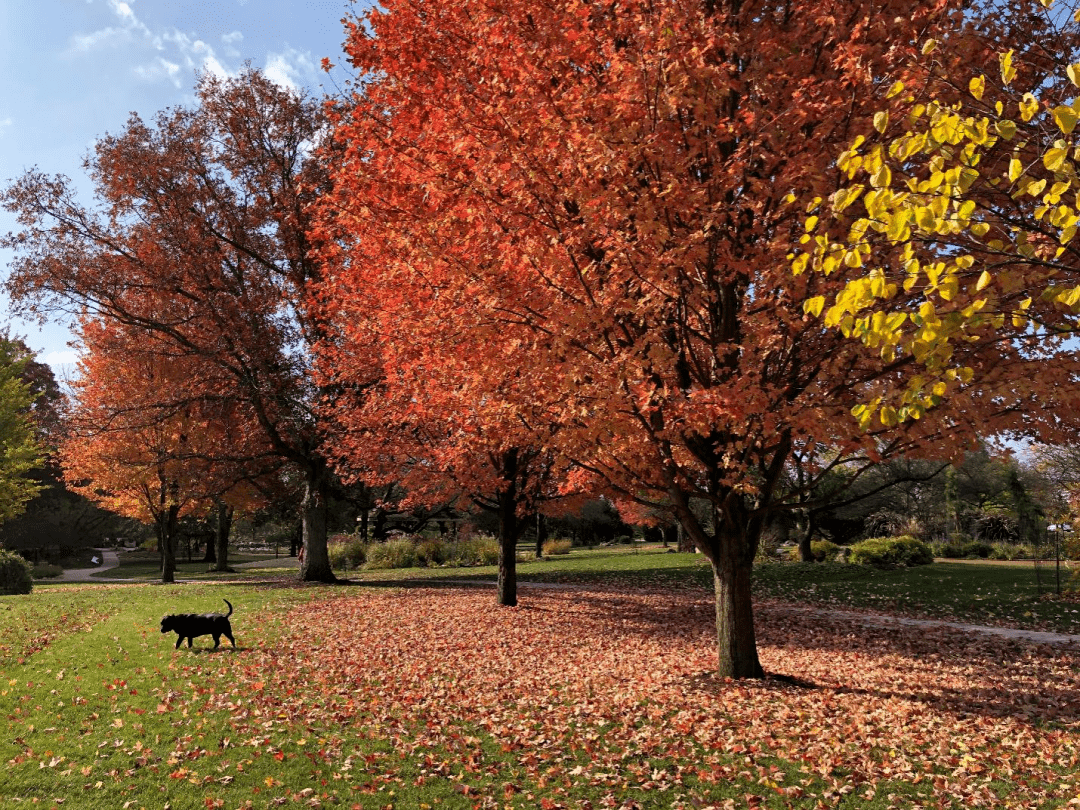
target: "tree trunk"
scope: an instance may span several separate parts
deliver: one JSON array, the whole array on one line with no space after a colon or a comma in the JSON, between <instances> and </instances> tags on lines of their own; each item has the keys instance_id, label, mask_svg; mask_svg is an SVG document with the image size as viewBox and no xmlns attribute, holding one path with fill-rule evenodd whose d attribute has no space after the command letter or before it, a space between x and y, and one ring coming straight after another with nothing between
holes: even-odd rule
<instances>
[{"instance_id":1,"label":"tree trunk","mask_svg":"<svg viewBox=\"0 0 1080 810\"><path fill-rule=\"evenodd\" d=\"M678 533L677 546L679 552L688 553L693 553L696 549L694 541L690 535L680 523L677 528Z\"/></svg>"},{"instance_id":2,"label":"tree trunk","mask_svg":"<svg viewBox=\"0 0 1080 810\"><path fill-rule=\"evenodd\" d=\"M799 542L799 555L802 562L815 562L811 544L816 525L813 514L809 513L807 517L807 527L805 532Z\"/></svg>"},{"instance_id":3,"label":"tree trunk","mask_svg":"<svg viewBox=\"0 0 1080 810\"><path fill-rule=\"evenodd\" d=\"M503 476L505 484L503 490L498 494L499 539L498 592L497 596L498 604L505 606L515 606L517 602L516 561L516 543L518 534L517 505L517 449L510 449L503 454Z\"/></svg>"},{"instance_id":4,"label":"tree trunk","mask_svg":"<svg viewBox=\"0 0 1080 810\"><path fill-rule=\"evenodd\" d=\"M300 569L300 578L305 581L332 583L337 580L330 567L327 539L327 496L321 476L311 475L305 483L305 489L302 504L302 530L303 558Z\"/></svg>"},{"instance_id":5,"label":"tree trunk","mask_svg":"<svg viewBox=\"0 0 1080 810\"><path fill-rule=\"evenodd\" d=\"M710 533L689 508L687 499L678 489L672 488L676 503L675 515L684 534L689 536L711 564L713 570L717 644L718 648L717 675L722 678L760 678L764 676L757 652L752 603L752 578L754 558L764 526L763 520L737 496L729 496L722 512L714 507L712 524L715 529Z\"/></svg>"},{"instance_id":6,"label":"tree trunk","mask_svg":"<svg viewBox=\"0 0 1080 810\"><path fill-rule=\"evenodd\" d=\"M204 556L201 561L213 565L217 563L217 552L215 539L216 533L204 533L203 537L207 538ZM208 570L214 570L212 568Z\"/></svg>"},{"instance_id":7,"label":"tree trunk","mask_svg":"<svg viewBox=\"0 0 1080 810\"><path fill-rule=\"evenodd\" d=\"M752 559L746 562L730 558L735 555L726 555L719 562L713 564L718 652L717 676L735 678L762 678L764 673L758 658L751 597Z\"/></svg>"},{"instance_id":8,"label":"tree trunk","mask_svg":"<svg viewBox=\"0 0 1080 810\"><path fill-rule=\"evenodd\" d=\"M543 545L547 538L546 523L541 513L537 513L536 519L537 523L536 532L536 549L535 553L538 560L543 558Z\"/></svg>"},{"instance_id":9,"label":"tree trunk","mask_svg":"<svg viewBox=\"0 0 1080 810\"><path fill-rule=\"evenodd\" d=\"M215 548L216 562L214 570L221 572L229 572L233 570L228 566L228 544L234 511L232 507L220 500L217 505L217 519L213 544Z\"/></svg>"},{"instance_id":10,"label":"tree trunk","mask_svg":"<svg viewBox=\"0 0 1080 810\"><path fill-rule=\"evenodd\" d=\"M159 543L162 553L162 583L175 583L176 559L177 527L179 506L173 504L158 515L157 526Z\"/></svg>"}]
</instances>

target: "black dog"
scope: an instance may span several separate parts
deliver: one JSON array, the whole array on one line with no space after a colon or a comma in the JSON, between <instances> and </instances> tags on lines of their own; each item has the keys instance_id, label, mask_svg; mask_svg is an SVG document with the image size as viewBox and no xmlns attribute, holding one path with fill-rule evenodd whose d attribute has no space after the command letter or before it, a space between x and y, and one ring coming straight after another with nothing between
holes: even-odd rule
<instances>
[{"instance_id":1,"label":"black dog","mask_svg":"<svg viewBox=\"0 0 1080 810\"><path fill-rule=\"evenodd\" d=\"M214 635L214 649L219 648L221 635L227 637L235 649L236 646L229 619L233 612L233 607L228 600L223 600L229 607L228 614L213 613L201 614L171 614L163 617L161 621L161 634L174 631L179 635L174 648L178 649L183 641L186 637L190 649L194 637L205 635Z\"/></svg>"}]
</instances>

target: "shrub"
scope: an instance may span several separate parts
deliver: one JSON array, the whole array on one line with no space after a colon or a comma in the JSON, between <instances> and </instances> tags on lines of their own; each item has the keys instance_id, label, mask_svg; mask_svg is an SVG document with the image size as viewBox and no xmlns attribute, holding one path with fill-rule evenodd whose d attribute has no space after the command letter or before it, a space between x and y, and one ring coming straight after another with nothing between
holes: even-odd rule
<instances>
[{"instance_id":1,"label":"shrub","mask_svg":"<svg viewBox=\"0 0 1080 810\"><path fill-rule=\"evenodd\" d=\"M0 549L0 594L9 595L31 593L33 585L31 565L21 556L14 552Z\"/></svg>"},{"instance_id":2,"label":"shrub","mask_svg":"<svg viewBox=\"0 0 1080 810\"><path fill-rule=\"evenodd\" d=\"M483 565L493 565L498 562L499 554L499 544L495 538L485 535L476 535L448 544L447 559L450 564L460 566Z\"/></svg>"},{"instance_id":3,"label":"shrub","mask_svg":"<svg viewBox=\"0 0 1080 810\"><path fill-rule=\"evenodd\" d=\"M842 551L842 547L830 541L824 540L815 540L811 542L811 553L814 559L819 562L830 561L835 561Z\"/></svg>"},{"instance_id":4,"label":"shrub","mask_svg":"<svg viewBox=\"0 0 1080 810\"><path fill-rule=\"evenodd\" d=\"M1033 546L1025 544L1005 542L993 543L989 558L996 560L1007 560L1030 559L1036 557L1036 551Z\"/></svg>"},{"instance_id":5,"label":"shrub","mask_svg":"<svg viewBox=\"0 0 1080 810\"><path fill-rule=\"evenodd\" d=\"M64 572L61 566L49 563L40 563L32 567L32 575L34 579L45 579L58 577Z\"/></svg>"},{"instance_id":6,"label":"shrub","mask_svg":"<svg viewBox=\"0 0 1080 810\"><path fill-rule=\"evenodd\" d=\"M868 565L878 568L891 568L929 564L933 562L933 555L929 545L910 535L896 537L883 537L866 539L854 545L849 558L852 563Z\"/></svg>"},{"instance_id":7,"label":"shrub","mask_svg":"<svg viewBox=\"0 0 1080 810\"><path fill-rule=\"evenodd\" d=\"M962 545L960 549L960 557L968 559L987 559L991 554L993 549L989 543L978 541L970 541Z\"/></svg>"},{"instance_id":8,"label":"shrub","mask_svg":"<svg viewBox=\"0 0 1080 810\"><path fill-rule=\"evenodd\" d=\"M370 569L388 569L416 567L417 561L416 549L412 540L405 537L400 537L381 543L376 543L368 545L366 567Z\"/></svg>"},{"instance_id":9,"label":"shrub","mask_svg":"<svg viewBox=\"0 0 1080 810\"><path fill-rule=\"evenodd\" d=\"M360 568L366 562L367 554L367 546L359 536L347 535L337 535L332 538L328 546L329 559L331 567L338 569Z\"/></svg>"},{"instance_id":10,"label":"shrub","mask_svg":"<svg viewBox=\"0 0 1080 810\"><path fill-rule=\"evenodd\" d=\"M572 543L569 539L561 538L554 538L545 541L542 545L542 551L544 556L561 555L570 554Z\"/></svg>"},{"instance_id":11,"label":"shrub","mask_svg":"<svg viewBox=\"0 0 1080 810\"><path fill-rule=\"evenodd\" d=\"M447 560L447 547L440 539L434 538L420 539L415 543L415 547L417 563L421 566L438 566L444 564Z\"/></svg>"}]
</instances>

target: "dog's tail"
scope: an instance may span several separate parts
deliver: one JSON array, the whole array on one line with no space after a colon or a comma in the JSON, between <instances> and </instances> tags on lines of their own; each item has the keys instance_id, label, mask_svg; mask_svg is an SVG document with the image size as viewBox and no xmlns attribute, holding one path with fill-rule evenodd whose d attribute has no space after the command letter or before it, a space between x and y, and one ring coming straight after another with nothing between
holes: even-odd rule
<instances>
[{"instance_id":1,"label":"dog's tail","mask_svg":"<svg viewBox=\"0 0 1080 810\"><path fill-rule=\"evenodd\" d=\"M232 615L233 611L233 607L231 603L227 600L223 599L228 606L229 608L228 614L227 612L226 617L227 618Z\"/></svg>"}]
</instances>

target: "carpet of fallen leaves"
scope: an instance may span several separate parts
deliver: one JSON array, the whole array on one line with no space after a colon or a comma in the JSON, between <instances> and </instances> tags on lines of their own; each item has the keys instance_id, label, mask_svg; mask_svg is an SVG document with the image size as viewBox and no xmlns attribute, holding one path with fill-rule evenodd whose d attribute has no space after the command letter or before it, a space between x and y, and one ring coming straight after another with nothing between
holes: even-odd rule
<instances>
[{"instance_id":1,"label":"carpet of fallen leaves","mask_svg":"<svg viewBox=\"0 0 1080 810\"><path fill-rule=\"evenodd\" d=\"M318 759L358 795L445 779L474 807L960 807L1035 807L1080 805L1080 654L1075 650L1027 644L944 629L863 627L774 602L757 605L761 659L768 672L787 677L754 682L719 681L711 676L715 651L712 602L704 595L527 589L518 608L498 608L489 590L443 589L349 593L318 599L264 620L282 640L237 659L235 692L210 696L212 710L231 712L237 734L257 746L270 718L320 737ZM355 750L357 740L388 741L385 753L362 756Z\"/></svg>"}]
</instances>

